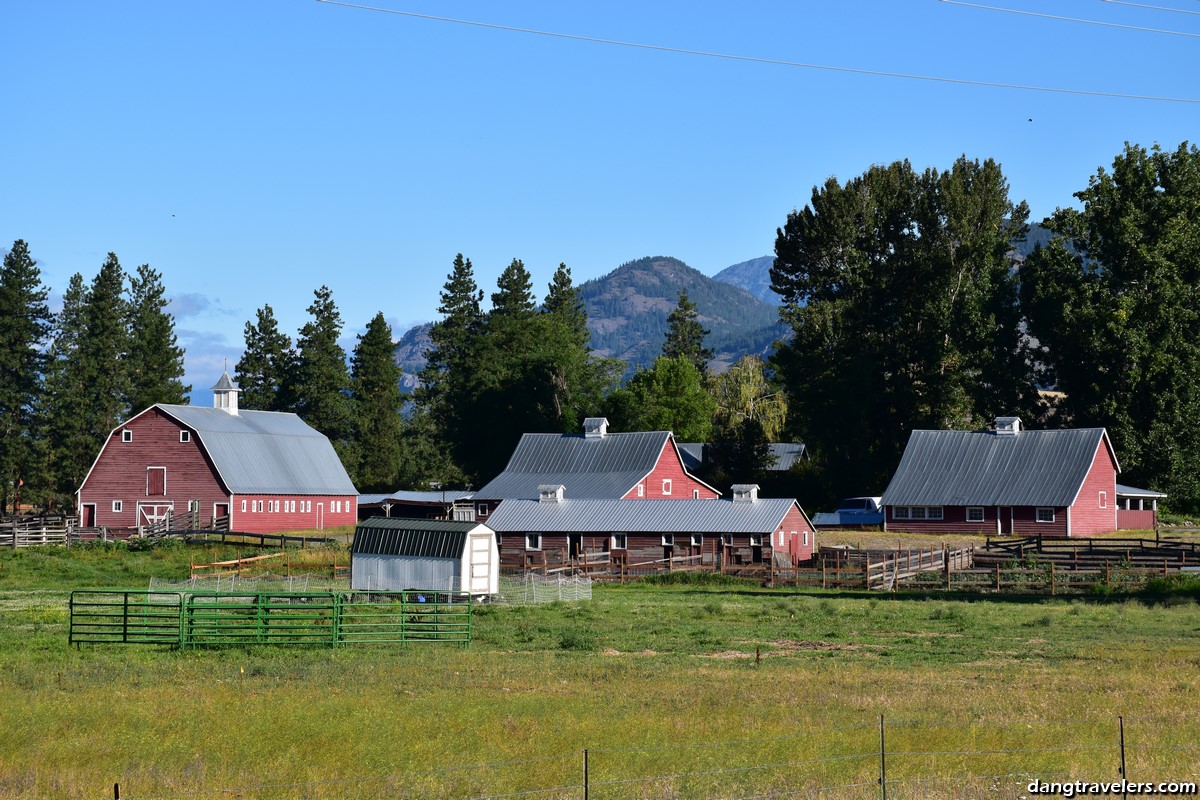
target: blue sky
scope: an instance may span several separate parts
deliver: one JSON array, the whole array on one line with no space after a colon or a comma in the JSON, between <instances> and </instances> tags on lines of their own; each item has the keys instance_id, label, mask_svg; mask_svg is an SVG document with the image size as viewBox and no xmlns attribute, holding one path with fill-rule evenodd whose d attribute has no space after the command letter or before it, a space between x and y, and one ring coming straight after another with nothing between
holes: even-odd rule
<instances>
[{"instance_id":1,"label":"blue sky","mask_svg":"<svg viewBox=\"0 0 1200 800\"><path fill-rule=\"evenodd\" d=\"M996 159L1037 220L1063 205L1128 142L1169 147L1200 138L1200 105L935 82L690 55L471 26L304 0L68 0L6 3L0 12L5 118L1 128L0 249L25 238L55 294L76 271L89 280L112 250L129 272L146 262L163 273L187 356L188 379L203 391L241 354L243 326L265 302L272 305L284 329L294 336L316 287L328 283L345 320L347 343L381 310L400 335L410 324L435 319L439 292L457 251L468 255L486 292L512 257L524 259L540 295L561 260L579 283L646 255L674 255L707 274L772 251L775 229L828 177L851 178L873 164L908 158L917 167L948 167L958 155ZM376 8L664 47L862 70L1107 93L1200 100L1200 1L1119 3L1108 0L993 0L978 4L909 0L555 3L520 0L378 0Z\"/></svg>"}]
</instances>

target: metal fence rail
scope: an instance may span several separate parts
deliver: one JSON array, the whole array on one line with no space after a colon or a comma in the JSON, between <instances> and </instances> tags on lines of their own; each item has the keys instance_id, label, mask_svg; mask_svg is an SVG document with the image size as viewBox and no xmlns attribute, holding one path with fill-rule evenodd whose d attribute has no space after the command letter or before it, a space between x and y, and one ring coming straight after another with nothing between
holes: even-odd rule
<instances>
[{"instance_id":1,"label":"metal fence rail","mask_svg":"<svg viewBox=\"0 0 1200 800\"><path fill-rule=\"evenodd\" d=\"M299 645L335 647L354 644L413 643L449 643L469 646L472 638L472 597L468 594L447 593L353 594L334 592L167 592L98 590L71 592L69 638L70 644L155 644L187 648L219 646L273 645Z\"/></svg>"}]
</instances>

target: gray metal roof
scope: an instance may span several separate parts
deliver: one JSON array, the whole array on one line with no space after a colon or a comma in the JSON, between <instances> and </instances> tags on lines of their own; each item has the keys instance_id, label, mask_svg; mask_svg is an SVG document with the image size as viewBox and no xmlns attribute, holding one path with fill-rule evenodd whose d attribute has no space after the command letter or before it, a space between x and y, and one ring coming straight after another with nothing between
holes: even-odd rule
<instances>
[{"instance_id":1,"label":"gray metal roof","mask_svg":"<svg viewBox=\"0 0 1200 800\"><path fill-rule=\"evenodd\" d=\"M609 433L602 437L587 437L576 434L527 433L523 435L503 472L475 493L480 499L537 499L539 484L564 484L569 497L580 499L614 499L622 497L653 469L663 449L671 439L669 431Z\"/></svg>"},{"instance_id":2,"label":"gray metal roof","mask_svg":"<svg viewBox=\"0 0 1200 800\"><path fill-rule=\"evenodd\" d=\"M358 502L360 507L367 504L381 504L386 502L403 503L420 503L437 504L448 503L473 497L474 493L462 490L426 491L397 490L389 493L360 494Z\"/></svg>"},{"instance_id":3,"label":"gray metal roof","mask_svg":"<svg viewBox=\"0 0 1200 800\"><path fill-rule=\"evenodd\" d=\"M235 415L222 409L182 405L158 404L157 408L193 431L219 472L229 491L240 494L267 494L358 495L357 491L328 439L292 413L256 411L241 411Z\"/></svg>"},{"instance_id":4,"label":"gray metal roof","mask_svg":"<svg viewBox=\"0 0 1200 800\"><path fill-rule=\"evenodd\" d=\"M767 469L771 471L787 471L799 460L806 456L806 446L802 443L782 442L769 444L770 453L775 457L775 462ZM676 443L685 466L690 471L697 471L703 463L705 455L705 449L708 445L704 443Z\"/></svg>"},{"instance_id":5,"label":"gray metal roof","mask_svg":"<svg viewBox=\"0 0 1200 800\"><path fill-rule=\"evenodd\" d=\"M819 512L813 515L812 520L813 524L818 527L845 527L881 525L885 515L881 512L835 512Z\"/></svg>"},{"instance_id":6,"label":"gray metal roof","mask_svg":"<svg viewBox=\"0 0 1200 800\"><path fill-rule=\"evenodd\" d=\"M224 372L215 385L211 387L211 391L240 391L236 385L232 381L228 373L229 372Z\"/></svg>"},{"instance_id":7,"label":"gray metal roof","mask_svg":"<svg viewBox=\"0 0 1200 800\"><path fill-rule=\"evenodd\" d=\"M536 501L505 499L488 519L487 526L496 532L554 532L577 533L603 532L650 533L772 533L792 507L798 505L794 499L760 499L754 502L737 502L722 499L700 500L604 500L567 499L554 503L540 503Z\"/></svg>"},{"instance_id":8,"label":"gray metal roof","mask_svg":"<svg viewBox=\"0 0 1200 800\"><path fill-rule=\"evenodd\" d=\"M983 431L913 431L896 472L883 495L883 505L936 505L1067 506L1073 503L1091 466L1098 447L1111 447L1104 429L1024 430L1015 436Z\"/></svg>"},{"instance_id":9,"label":"gray metal roof","mask_svg":"<svg viewBox=\"0 0 1200 800\"><path fill-rule=\"evenodd\" d=\"M450 521L373 517L358 523L351 548L351 554L393 555L429 558L462 558L468 534L477 528L489 529L479 523Z\"/></svg>"},{"instance_id":10,"label":"gray metal roof","mask_svg":"<svg viewBox=\"0 0 1200 800\"><path fill-rule=\"evenodd\" d=\"M1115 485L1115 495L1122 496L1148 498L1164 499L1169 496L1165 493L1118 484Z\"/></svg>"}]
</instances>

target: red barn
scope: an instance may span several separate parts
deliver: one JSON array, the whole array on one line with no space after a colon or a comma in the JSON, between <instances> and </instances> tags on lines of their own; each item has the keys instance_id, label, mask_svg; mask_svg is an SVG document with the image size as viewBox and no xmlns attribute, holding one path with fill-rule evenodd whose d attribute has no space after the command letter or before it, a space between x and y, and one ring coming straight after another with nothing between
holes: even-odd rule
<instances>
[{"instance_id":1,"label":"red barn","mask_svg":"<svg viewBox=\"0 0 1200 800\"><path fill-rule=\"evenodd\" d=\"M1021 536L1085 536L1118 530L1116 474L1121 470L1105 429L1024 430L1015 416L996 419L993 431L913 431L900 463L883 496L885 530L927 533L974 533Z\"/></svg>"},{"instance_id":2,"label":"red barn","mask_svg":"<svg viewBox=\"0 0 1200 800\"><path fill-rule=\"evenodd\" d=\"M214 388L214 408L157 404L135 416L111 432L76 496L82 526L137 527L196 511L202 523L228 515L231 530L259 533L353 525L357 521L357 492L328 439L291 413L238 410L237 390L226 372Z\"/></svg>"},{"instance_id":3,"label":"red barn","mask_svg":"<svg viewBox=\"0 0 1200 800\"><path fill-rule=\"evenodd\" d=\"M478 518L483 522L503 499L538 500L541 485L563 484L570 488L572 499L600 500L633 499L717 499L721 493L694 476L685 467L672 433L668 431L608 433L606 418L587 418L583 434L524 434L503 472L475 493L474 499Z\"/></svg>"},{"instance_id":4,"label":"red barn","mask_svg":"<svg viewBox=\"0 0 1200 800\"><path fill-rule=\"evenodd\" d=\"M632 503L621 500L568 499L569 486L543 485L539 500L505 500L491 516L487 526L497 533L502 565L519 568L535 562L544 552L554 552L571 559L606 551L614 561L641 562L684 556L713 556L728 564L773 563L783 567L811 559L815 542L814 527L795 499L759 499L756 485L734 485L733 499L667 500L651 503Z\"/></svg>"}]
</instances>

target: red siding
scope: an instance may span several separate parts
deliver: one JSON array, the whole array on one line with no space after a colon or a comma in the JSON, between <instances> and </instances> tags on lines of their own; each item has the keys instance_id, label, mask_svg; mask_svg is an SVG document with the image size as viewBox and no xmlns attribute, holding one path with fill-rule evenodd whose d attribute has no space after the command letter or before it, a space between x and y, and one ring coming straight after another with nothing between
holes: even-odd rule
<instances>
[{"instance_id":1,"label":"red siding","mask_svg":"<svg viewBox=\"0 0 1200 800\"><path fill-rule=\"evenodd\" d=\"M1152 530L1157 526L1156 510L1152 509L1137 510L1133 509L1117 509L1118 530Z\"/></svg>"},{"instance_id":2,"label":"red siding","mask_svg":"<svg viewBox=\"0 0 1200 800\"><path fill-rule=\"evenodd\" d=\"M1071 510L1070 536L1087 536L1117 530L1117 505L1115 495L1116 473L1116 463L1108 447L1107 439L1102 437L1087 475Z\"/></svg>"},{"instance_id":3,"label":"red siding","mask_svg":"<svg viewBox=\"0 0 1200 800\"><path fill-rule=\"evenodd\" d=\"M1060 507L1055 509L1054 522L1037 522L1036 507L983 506L984 522L967 522L966 515L967 506L944 506L942 520L923 520L895 519L893 506L886 506L886 529L891 532L938 534L966 534L1032 536L1040 535L1066 537L1066 508Z\"/></svg>"},{"instance_id":4,"label":"red siding","mask_svg":"<svg viewBox=\"0 0 1200 800\"><path fill-rule=\"evenodd\" d=\"M266 533L293 530L322 529L355 524L357 520L357 496L324 496L273 494L269 495L236 495L231 524L232 529L245 532ZM261 502L263 511L254 511L256 502ZM279 502L279 511L267 510L274 508L272 502ZM290 503L295 503L295 511L289 511ZM334 503L338 503L339 511L333 512ZM245 501L246 511L241 510Z\"/></svg>"},{"instance_id":5,"label":"red siding","mask_svg":"<svg viewBox=\"0 0 1200 800\"><path fill-rule=\"evenodd\" d=\"M698 491L698 499L715 499L719 497L717 493L687 473L672 440L668 439L663 448L652 471L640 484L631 487L622 499L692 499ZM670 481L670 494L664 492L664 481ZM642 495L638 494L638 485L645 487Z\"/></svg>"},{"instance_id":6,"label":"red siding","mask_svg":"<svg viewBox=\"0 0 1200 800\"><path fill-rule=\"evenodd\" d=\"M229 498L211 463L200 447L195 435L190 435L190 442L180 442L180 432L186 428L154 407L130 420L111 434L79 492L79 504L96 504L95 526L132 527L138 525L137 512L139 502L172 505L176 516L187 512L189 500L199 500L202 520L211 518L214 504L228 502ZM149 496L148 467L165 467L165 495ZM122 430L131 431L132 441L122 442ZM113 500L121 501L123 508L119 513L112 510Z\"/></svg>"},{"instance_id":7,"label":"red siding","mask_svg":"<svg viewBox=\"0 0 1200 800\"><path fill-rule=\"evenodd\" d=\"M793 564L802 561L806 561L812 558L815 546L815 532L800 509L794 505L777 530L775 539L776 547L789 553ZM778 545L780 532L784 536L782 548ZM807 543L805 543L805 533L807 533Z\"/></svg>"}]
</instances>

